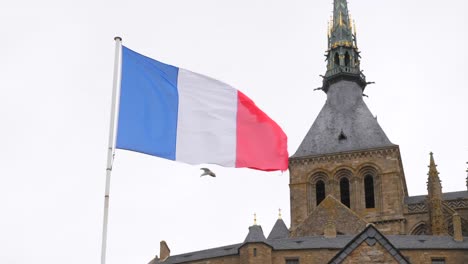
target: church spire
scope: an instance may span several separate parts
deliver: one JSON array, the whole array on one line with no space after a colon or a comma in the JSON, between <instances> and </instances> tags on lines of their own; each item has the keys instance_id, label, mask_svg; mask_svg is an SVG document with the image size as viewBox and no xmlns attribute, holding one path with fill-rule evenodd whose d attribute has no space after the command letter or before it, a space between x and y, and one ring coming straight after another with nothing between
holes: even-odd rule
<instances>
[{"instance_id":1,"label":"church spire","mask_svg":"<svg viewBox=\"0 0 468 264\"><path fill-rule=\"evenodd\" d=\"M347 0L335 0L334 3L333 17L331 23L331 32L329 39L330 43L330 47L336 47L340 45L347 46L353 46L354 42L352 27L347 6Z\"/></svg>"},{"instance_id":2,"label":"church spire","mask_svg":"<svg viewBox=\"0 0 468 264\"><path fill-rule=\"evenodd\" d=\"M326 54L327 60L327 71L324 77L322 90L327 93L330 84L343 79L355 81L359 84L362 89L364 90L366 83L365 77L360 70L360 56L357 46L355 25L351 20L346 0L334 0L333 16L329 22L328 43L328 49Z\"/></svg>"},{"instance_id":3,"label":"church spire","mask_svg":"<svg viewBox=\"0 0 468 264\"><path fill-rule=\"evenodd\" d=\"M441 182L439 177L439 173L437 170L436 165L434 161L433 153L431 151L430 156L430 161L427 186L428 188L428 205L429 209L430 223L431 231L432 235L446 235L447 231L447 227L444 219L442 205L442 189Z\"/></svg>"},{"instance_id":4,"label":"church spire","mask_svg":"<svg viewBox=\"0 0 468 264\"><path fill-rule=\"evenodd\" d=\"M434 161L433 153L431 151L430 154L430 162L429 169L427 186L428 190L428 194L430 198L442 199L442 189L441 182L439 177L439 173L436 168L437 166Z\"/></svg>"}]
</instances>

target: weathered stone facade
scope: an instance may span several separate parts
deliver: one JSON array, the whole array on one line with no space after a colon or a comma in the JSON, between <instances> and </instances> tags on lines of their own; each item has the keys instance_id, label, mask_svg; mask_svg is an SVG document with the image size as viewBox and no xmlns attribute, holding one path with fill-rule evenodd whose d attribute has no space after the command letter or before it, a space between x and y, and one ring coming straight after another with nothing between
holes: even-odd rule
<instances>
[{"instance_id":1,"label":"weathered stone facade","mask_svg":"<svg viewBox=\"0 0 468 264\"><path fill-rule=\"evenodd\" d=\"M404 198L407 194L407 190L400 158L399 147L395 147L335 154L303 158L290 158L291 224L291 231L295 229L317 206L315 185L320 180L325 182L326 195L333 195L338 201L340 197L340 188L339 183L342 177L348 177L350 184L350 209L368 222L377 224L384 233L392 234L405 233L404 227L401 223L404 212ZM374 177L375 208L365 208L364 178L367 174Z\"/></svg>"},{"instance_id":2,"label":"weathered stone facade","mask_svg":"<svg viewBox=\"0 0 468 264\"><path fill-rule=\"evenodd\" d=\"M368 223L344 205L339 202L330 194L326 199L322 201L308 217L295 229L291 231L291 237L319 236L324 235L327 225L332 224L335 231L335 235L354 235L364 230Z\"/></svg>"},{"instance_id":3,"label":"weathered stone facade","mask_svg":"<svg viewBox=\"0 0 468 264\"><path fill-rule=\"evenodd\" d=\"M424 264L431 263L432 260L439 259L443 259L446 264L461 264L468 263L468 254L466 249L458 250L439 250L427 249L421 250L400 250L403 255L413 264Z\"/></svg>"}]
</instances>

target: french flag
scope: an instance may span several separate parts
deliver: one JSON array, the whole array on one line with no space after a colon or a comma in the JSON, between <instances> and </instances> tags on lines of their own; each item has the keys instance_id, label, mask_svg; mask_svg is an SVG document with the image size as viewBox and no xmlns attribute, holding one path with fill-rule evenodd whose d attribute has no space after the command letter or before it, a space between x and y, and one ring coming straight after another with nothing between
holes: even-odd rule
<instances>
[{"instance_id":1,"label":"french flag","mask_svg":"<svg viewBox=\"0 0 468 264\"><path fill-rule=\"evenodd\" d=\"M262 111L245 95L231 86L206 76L159 62L122 46L122 73L116 148L139 152L171 160L192 164L210 163L228 167L244 167L267 171L279 170L285 171L288 166L287 137L280 127Z\"/></svg>"}]
</instances>

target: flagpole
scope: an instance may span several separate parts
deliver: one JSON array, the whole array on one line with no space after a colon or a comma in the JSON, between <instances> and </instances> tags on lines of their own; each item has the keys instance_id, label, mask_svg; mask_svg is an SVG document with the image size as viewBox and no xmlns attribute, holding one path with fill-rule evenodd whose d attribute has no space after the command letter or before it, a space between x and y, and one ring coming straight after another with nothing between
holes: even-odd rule
<instances>
[{"instance_id":1,"label":"flagpole","mask_svg":"<svg viewBox=\"0 0 468 264\"><path fill-rule=\"evenodd\" d=\"M104 202L103 230L102 235L101 260L101 264L105 264L106 262L107 231L108 221L109 201L110 185L110 181L114 157L115 151L115 129L117 121L116 120L116 110L117 98L120 87L121 79L121 54L122 46L121 41L123 40L119 37L115 37L115 56L114 67L113 86L111 108L109 135L107 158L106 173L106 180Z\"/></svg>"}]
</instances>

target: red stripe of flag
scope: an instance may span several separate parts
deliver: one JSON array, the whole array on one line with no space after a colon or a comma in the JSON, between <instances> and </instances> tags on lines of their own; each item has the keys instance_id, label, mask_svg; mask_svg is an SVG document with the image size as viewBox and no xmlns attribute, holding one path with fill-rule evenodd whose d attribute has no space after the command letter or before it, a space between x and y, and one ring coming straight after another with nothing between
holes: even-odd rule
<instances>
[{"instance_id":1,"label":"red stripe of flag","mask_svg":"<svg viewBox=\"0 0 468 264\"><path fill-rule=\"evenodd\" d=\"M259 170L270 171L279 170L283 171L287 170L288 166L287 137L281 128L275 122L256 106L254 102L240 91L238 91L237 126L237 134L236 167L246 167Z\"/></svg>"}]
</instances>

